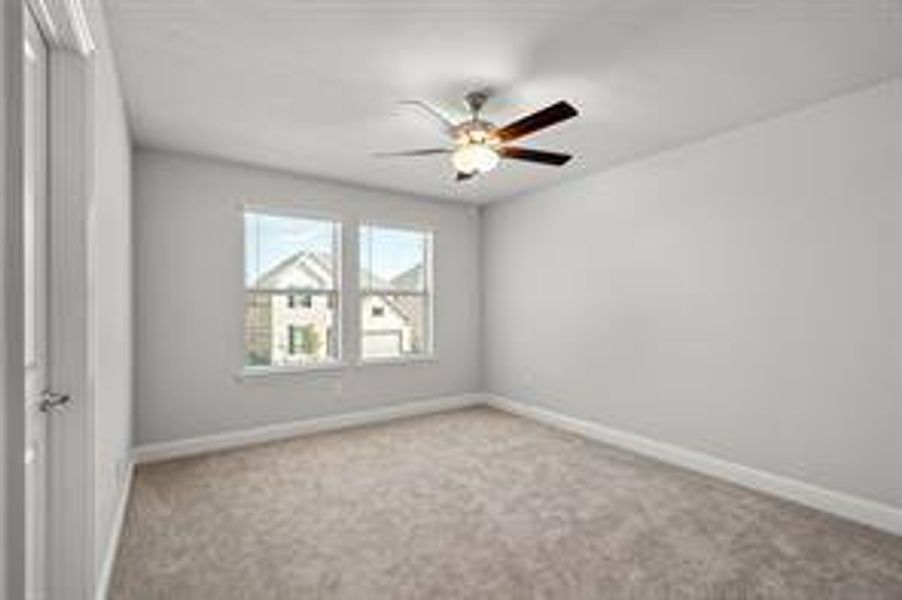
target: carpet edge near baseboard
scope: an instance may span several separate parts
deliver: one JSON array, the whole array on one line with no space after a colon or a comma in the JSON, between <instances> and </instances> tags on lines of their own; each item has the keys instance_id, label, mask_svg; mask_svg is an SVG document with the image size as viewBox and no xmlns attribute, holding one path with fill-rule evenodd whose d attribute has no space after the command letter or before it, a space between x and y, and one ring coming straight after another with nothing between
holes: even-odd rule
<instances>
[{"instance_id":1,"label":"carpet edge near baseboard","mask_svg":"<svg viewBox=\"0 0 902 600\"><path fill-rule=\"evenodd\" d=\"M486 392L474 392L412 401L368 410L275 424L159 443L138 446L133 451L133 463L143 464L245 447L294 437L386 422L399 419L483 405L537 421L594 440L609 444L677 466L701 473L897 535L902 536L902 509L848 493L832 490L797 479L728 461L712 455L650 438L499 395Z\"/></svg>"},{"instance_id":2,"label":"carpet edge near baseboard","mask_svg":"<svg viewBox=\"0 0 902 600\"><path fill-rule=\"evenodd\" d=\"M717 478L763 493L810 507L832 515L860 523L902 537L902 509L858 496L829 489L789 477L735 463L704 453L606 426L596 422L567 415L539 406L522 402L500 395L486 394L485 403L489 406L594 440L605 443L676 466Z\"/></svg>"}]
</instances>

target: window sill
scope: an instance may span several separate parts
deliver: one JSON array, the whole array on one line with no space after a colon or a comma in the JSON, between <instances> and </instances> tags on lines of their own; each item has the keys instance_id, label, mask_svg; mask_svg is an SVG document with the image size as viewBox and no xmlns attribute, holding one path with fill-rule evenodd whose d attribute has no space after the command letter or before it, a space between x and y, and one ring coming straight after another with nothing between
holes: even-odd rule
<instances>
[{"instance_id":1,"label":"window sill","mask_svg":"<svg viewBox=\"0 0 902 600\"><path fill-rule=\"evenodd\" d=\"M264 377L286 375L299 375L322 372L332 372L344 370L348 367L347 363L339 361L297 366L275 367L245 367L240 370L236 377L241 380Z\"/></svg>"},{"instance_id":2,"label":"window sill","mask_svg":"<svg viewBox=\"0 0 902 600\"><path fill-rule=\"evenodd\" d=\"M432 353L427 355L418 355L397 357L385 358L361 359L356 364L357 367L362 367L386 365L426 364L438 362L438 357Z\"/></svg>"},{"instance_id":3,"label":"window sill","mask_svg":"<svg viewBox=\"0 0 902 600\"><path fill-rule=\"evenodd\" d=\"M431 364L438 363L438 357L433 354L390 358L379 358L360 360L352 364L342 361L330 362L300 366L280 367L244 367L236 375L236 380L250 380L278 376L293 376L321 373L333 373L346 370L351 367L360 368L375 366L399 366L419 364Z\"/></svg>"}]
</instances>

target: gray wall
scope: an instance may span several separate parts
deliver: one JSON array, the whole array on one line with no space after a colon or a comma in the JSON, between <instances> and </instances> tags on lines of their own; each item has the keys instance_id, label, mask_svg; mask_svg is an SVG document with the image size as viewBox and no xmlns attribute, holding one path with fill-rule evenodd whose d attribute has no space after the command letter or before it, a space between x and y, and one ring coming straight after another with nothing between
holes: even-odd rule
<instances>
[{"instance_id":1,"label":"gray wall","mask_svg":"<svg viewBox=\"0 0 902 600\"><path fill-rule=\"evenodd\" d=\"M895 81L489 208L484 219L486 383L489 391L768 471L901 507L902 390L902 80Z\"/></svg>"},{"instance_id":2,"label":"gray wall","mask_svg":"<svg viewBox=\"0 0 902 600\"><path fill-rule=\"evenodd\" d=\"M417 399L477 391L479 387L479 359L478 213L474 208L324 182L273 171L154 150L138 150L135 161L137 276L137 443L144 444L370 408ZM435 343L438 361L399 365L351 366L342 370L241 379L243 303L242 203L301 208L338 216L349 229L358 218L388 223L421 224L435 228Z\"/></svg>"},{"instance_id":3,"label":"gray wall","mask_svg":"<svg viewBox=\"0 0 902 600\"><path fill-rule=\"evenodd\" d=\"M90 301L92 324L90 339L94 410L94 452L95 572L100 570L109 544L114 515L121 494L125 471L131 448L133 390L132 279L133 263L131 209L131 148L122 98L103 16L98 3L88 3L90 24L97 49L94 55L95 62L93 136L94 148L93 187L88 226L89 254L93 278L91 282Z\"/></svg>"},{"instance_id":4,"label":"gray wall","mask_svg":"<svg viewBox=\"0 0 902 600\"><path fill-rule=\"evenodd\" d=\"M0 279L3 289L0 299L0 598L18 598L24 596L24 453L23 408L24 388L22 364L24 331L23 318L22 241L22 187L21 168L23 135L22 88L23 40L21 2L4 2L0 10L0 194Z\"/></svg>"}]
</instances>

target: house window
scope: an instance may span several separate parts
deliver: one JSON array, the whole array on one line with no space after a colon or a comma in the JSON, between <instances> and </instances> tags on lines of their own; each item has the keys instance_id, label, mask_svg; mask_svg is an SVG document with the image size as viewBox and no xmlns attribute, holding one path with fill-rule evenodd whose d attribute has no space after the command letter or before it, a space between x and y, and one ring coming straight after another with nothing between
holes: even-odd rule
<instances>
[{"instance_id":1,"label":"house window","mask_svg":"<svg viewBox=\"0 0 902 600\"><path fill-rule=\"evenodd\" d=\"M297 354L298 350L300 347L300 328L295 325L288 325L288 338L289 348L288 352L292 355Z\"/></svg>"},{"instance_id":2,"label":"house window","mask_svg":"<svg viewBox=\"0 0 902 600\"><path fill-rule=\"evenodd\" d=\"M432 233L424 230L391 228L366 225L360 227L360 238L361 359L365 360L399 358L430 354L432 350Z\"/></svg>"},{"instance_id":3,"label":"house window","mask_svg":"<svg viewBox=\"0 0 902 600\"><path fill-rule=\"evenodd\" d=\"M244 215L245 263L245 311L244 322L245 366L250 367L293 367L335 361L340 357L337 344L339 283L340 224L332 221L248 211Z\"/></svg>"},{"instance_id":4,"label":"house window","mask_svg":"<svg viewBox=\"0 0 902 600\"><path fill-rule=\"evenodd\" d=\"M300 307L305 308L312 308L313 300L310 294L299 295L289 294L287 297L287 304L288 308L296 308Z\"/></svg>"}]
</instances>

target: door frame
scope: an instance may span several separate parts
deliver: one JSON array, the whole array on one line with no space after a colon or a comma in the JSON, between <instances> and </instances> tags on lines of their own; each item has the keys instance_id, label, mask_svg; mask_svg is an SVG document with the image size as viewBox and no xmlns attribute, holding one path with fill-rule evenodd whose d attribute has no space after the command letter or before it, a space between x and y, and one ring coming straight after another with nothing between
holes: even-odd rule
<instances>
[{"instance_id":1,"label":"door frame","mask_svg":"<svg viewBox=\"0 0 902 600\"><path fill-rule=\"evenodd\" d=\"M24 486L24 356L23 203L23 153L24 131L23 90L24 42L22 6L19 2L5 2L0 10L0 123L0 184L4 193L0 218L0 274L4 292L0 297L0 330L3 334L0 349L0 381L3 387L0 402L0 522L0 598L20 598L24 596L25 579Z\"/></svg>"},{"instance_id":2,"label":"door frame","mask_svg":"<svg viewBox=\"0 0 902 600\"><path fill-rule=\"evenodd\" d=\"M48 446L46 591L49 599L87 600L95 595L93 394L91 377L92 285L89 238L94 146L93 134L94 46L81 0L22 0L33 13L46 42L48 53L48 233L49 243L48 338L48 388L71 396L71 407L48 416L47 431Z\"/></svg>"},{"instance_id":3,"label":"door frame","mask_svg":"<svg viewBox=\"0 0 902 600\"><path fill-rule=\"evenodd\" d=\"M46 494L47 474L46 469L46 433L49 414L42 406L43 394L48 391L46 378L48 353L47 307L49 276L48 241L49 209L47 200L48 172L47 88L49 80L46 43L30 12L26 10L24 38L25 50L24 92L25 133L24 150L24 203L25 309L25 425L26 471L25 476L26 600L46 600L46 572L47 537L44 525L47 517Z\"/></svg>"}]
</instances>

